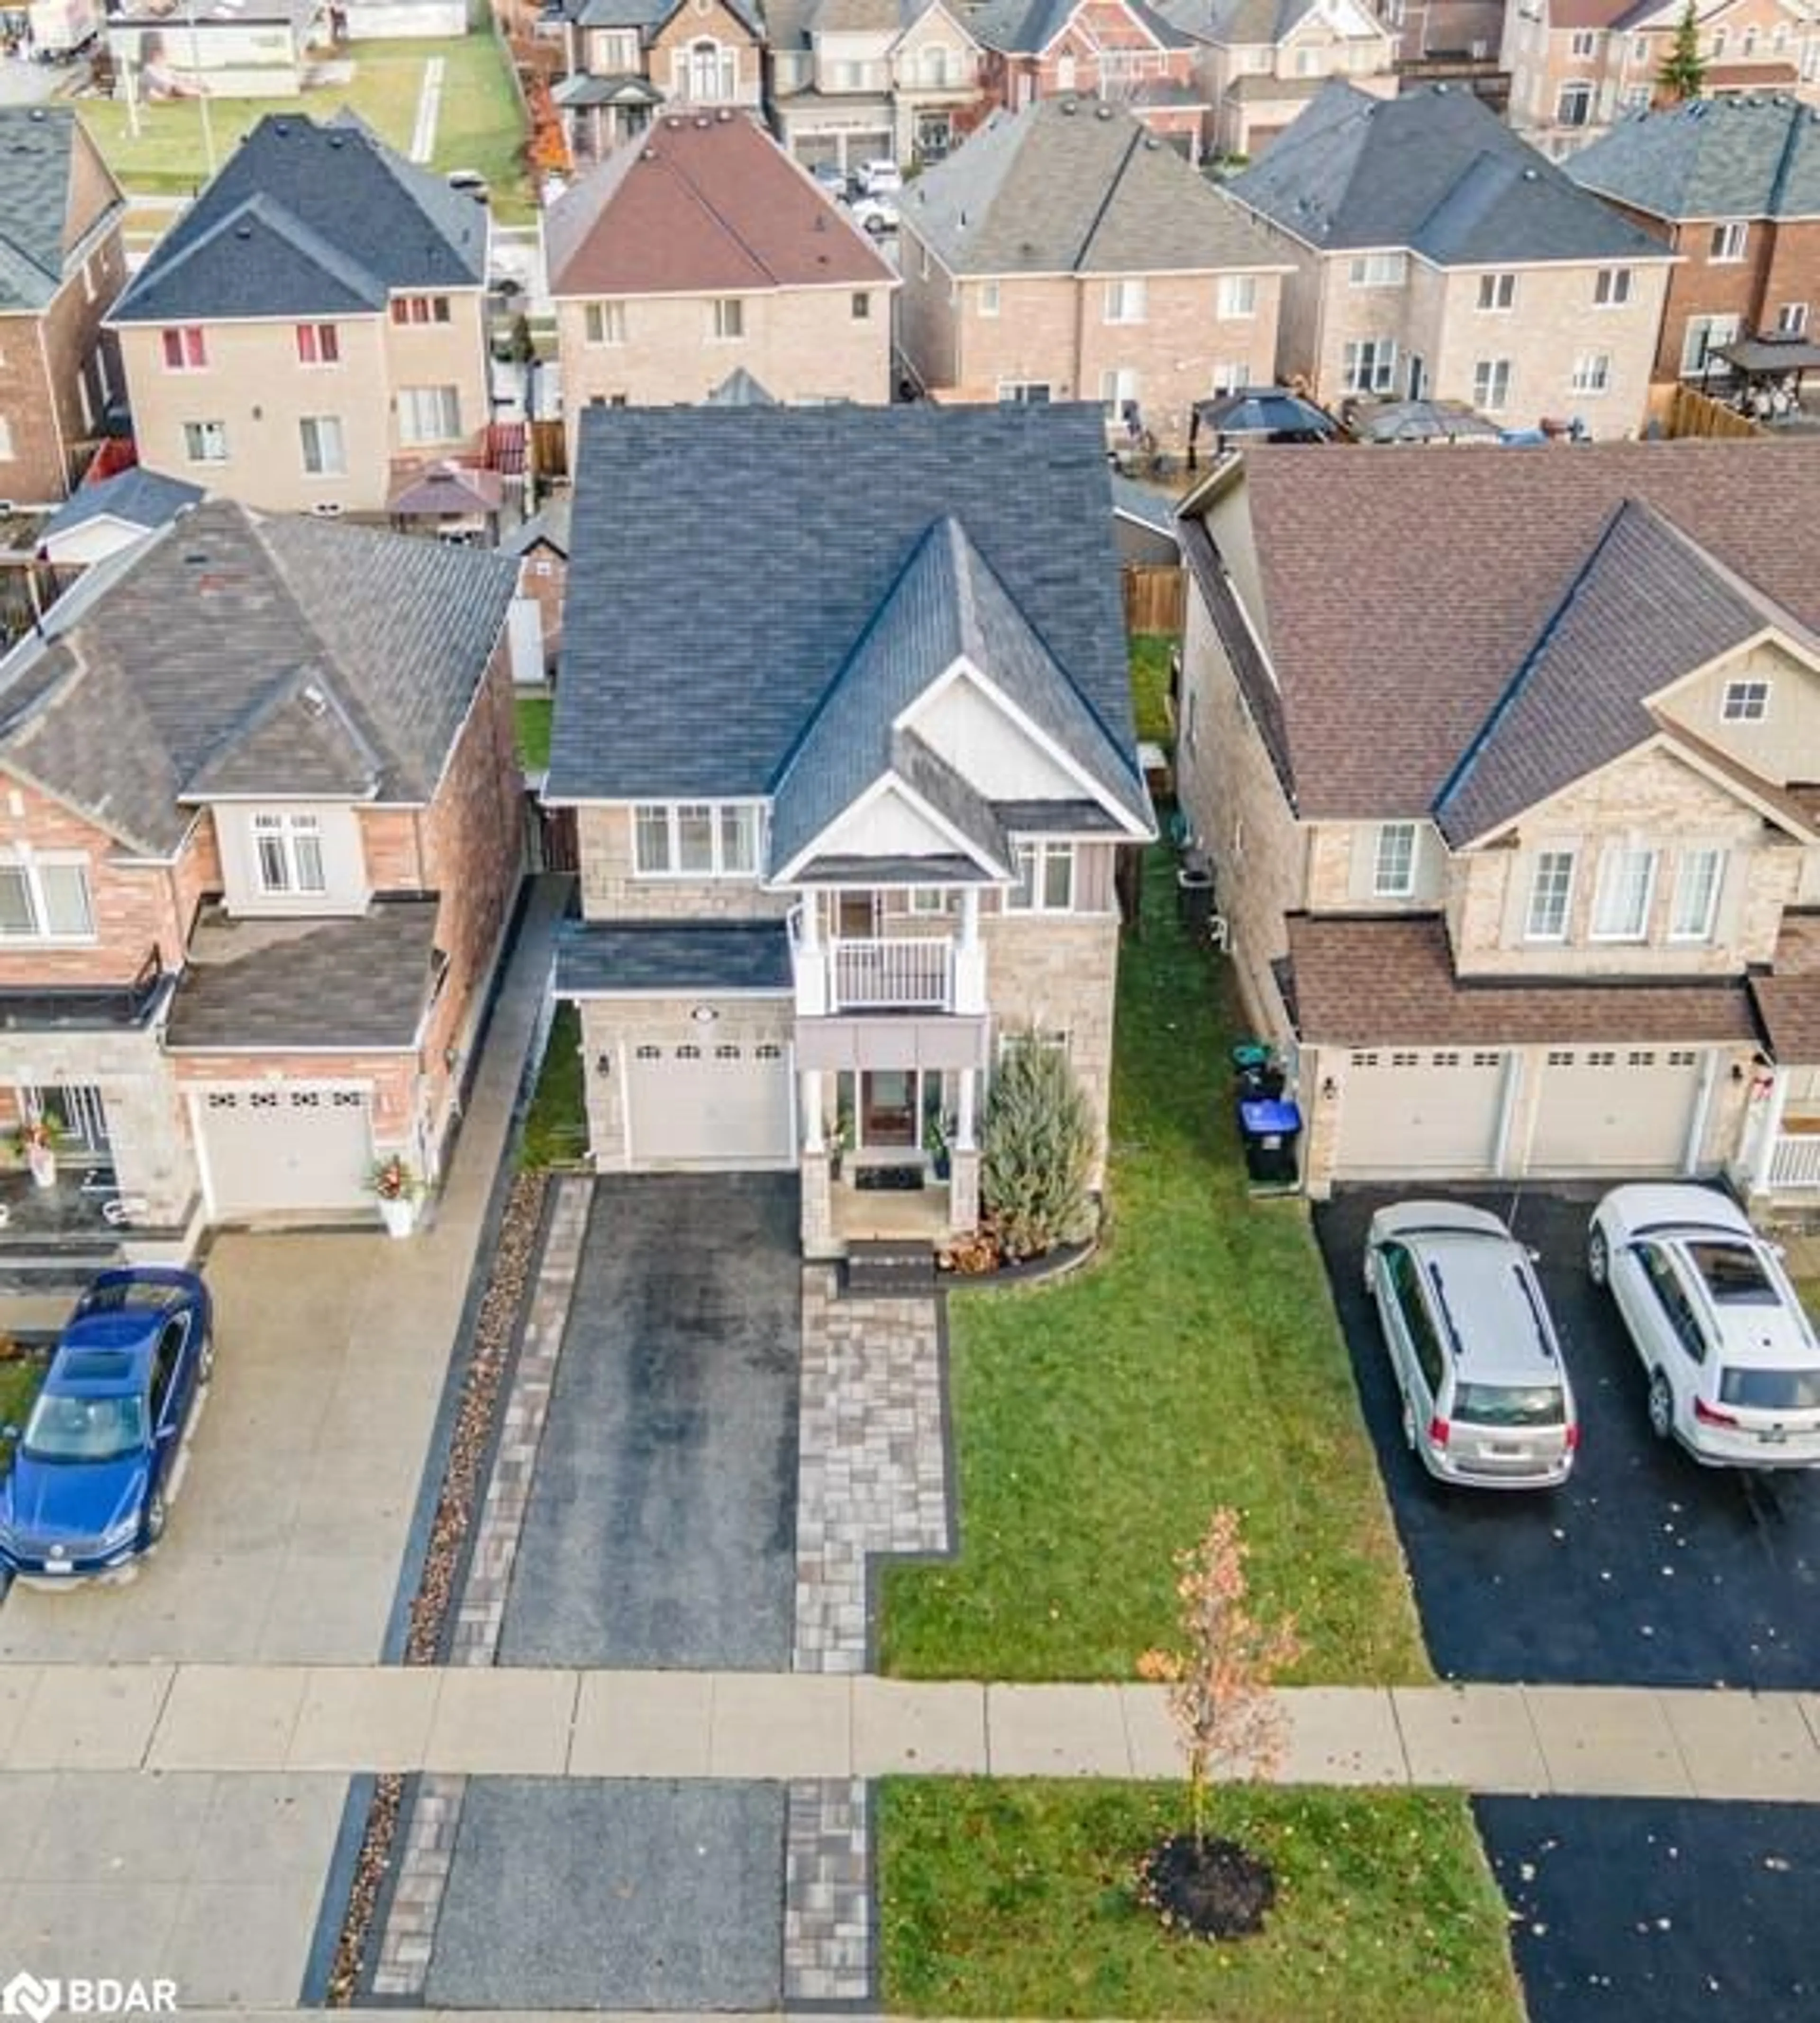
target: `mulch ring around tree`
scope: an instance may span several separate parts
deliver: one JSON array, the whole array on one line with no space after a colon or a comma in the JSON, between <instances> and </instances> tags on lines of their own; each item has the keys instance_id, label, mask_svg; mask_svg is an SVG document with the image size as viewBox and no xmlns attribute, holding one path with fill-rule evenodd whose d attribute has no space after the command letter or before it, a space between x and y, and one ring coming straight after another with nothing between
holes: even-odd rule
<instances>
[{"instance_id":1,"label":"mulch ring around tree","mask_svg":"<svg viewBox=\"0 0 1820 2023\"><path fill-rule=\"evenodd\" d=\"M1237 1939L1260 1933L1276 1897L1275 1877L1270 1867L1233 1841L1187 1834L1176 1835L1149 1851L1139 1865L1138 1893L1170 1930L1211 1941Z\"/></svg>"}]
</instances>

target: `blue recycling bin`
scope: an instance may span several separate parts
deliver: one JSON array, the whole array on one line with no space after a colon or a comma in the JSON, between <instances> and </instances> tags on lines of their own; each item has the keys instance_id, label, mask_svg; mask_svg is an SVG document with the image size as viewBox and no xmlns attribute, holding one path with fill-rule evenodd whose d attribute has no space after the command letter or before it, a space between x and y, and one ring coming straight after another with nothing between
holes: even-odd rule
<instances>
[{"instance_id":1,"label":"blue recycling bin","mask_svg":"<svg viewBox=\"0 0 1820 2023\"><path fill-rule=\"evenodd\" d=\"M1239 1125L1248 1175L1254 1184L1294 1187L1298 1179L1299 1146L1303 1121L1298 1104L1281 1098L1259 1098L1241 1100L1238 1105Z\"/></svg>"}]
</instances>

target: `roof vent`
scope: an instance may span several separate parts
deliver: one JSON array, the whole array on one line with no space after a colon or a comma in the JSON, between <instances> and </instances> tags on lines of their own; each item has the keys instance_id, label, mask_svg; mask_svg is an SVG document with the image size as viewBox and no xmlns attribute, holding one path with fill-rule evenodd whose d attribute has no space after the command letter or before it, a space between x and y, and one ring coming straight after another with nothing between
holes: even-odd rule
<instances>
[{"instance_id":1,"label":"roof vent","mask_svg":"<svg viewBox=\"0 0 1820 2023\"><path fill-rule=\"evenodd\" d=\"M305 685L301 690L301 697L308 714L313 717L320 717L325 712L327 706L327 700L321 689L312 683Z\"/></svg>"},{"instance_id":2,"label":"roof vent","mask_svg":"<svg viewBox=\"0 0 1820 2023\"><path fill-rule=\"evenodd\" d=\"M29 116L32 122L40 123L43 123L47 116L45 108L41 106L33 107Z\"/></svg>"},{"instance_id":3,"label":"roof vent","mask_svg":"<svg viewBox=\"0 0 1820 2023\"><path fill-rule=\"evenodd\" d=\"M274 122L273 131L279 138L287 137L291 130L288 123L283 119L278 119Z\"/></svg>"},{"instance_id":4,"label":"roof vent","mask_svg":"<svg viewBox=\"0 0 1820 2023\"><path fill-rule=\"evenodd\" d=\"M1077 101L1073 97L1062 101L1060 112L1065 116L1071 116L1076 114L1078 109Z\"/></svg>"},{"instance_id":5,"label":"roof vent","mask_svg":"<svg viewBox=\"0 0 1820 2023\"><path fill-rule=\"evenodd\" d=\"M1522 172L1523 179L1526 181L1534 182L1539 180L1539 173L1537 168L1532 166L1525 167Z\"/></svg>"},{"instance_id":6,"label":"roof vent","mask_svg":"<svg viewBox=\"0 0 1820 2023\"><path fill-rule=\"evenodd\" d=\"M185 554L183 562L186 566L196 567L206 566L211 558L206 551L196 551Z\"/></svg>"},{"instance_id":7,"label":"roof vent","mask_svg":"<svg viewBox=\"0 0 1820 2023\"><path fill-rule=\"evenodd\" d=\"M648 148L642 151L641 159L649 162L654 161L658 159L656 150Z\"/></svg>"},{"instance_id":8,"label":"roof vent","mask_svg":"<svg viewBox=\"0 0 1820 2023\"><path fill-rule=\"evenodd\" d=\"M1449 83L1445 81L1439 81L1434 86L1436 95L1446 95L1449 89Z\"/></svg>"},{"instance_id":9,"label":"roof vent","mask_svg":"<svg viewBox=\"0 0 1820 2023\"><path fill-rule=\"evenodd\" d=\"M1146 151L1153 152L1157 151L1161 144L1155 134L1149 134L1146 136L1144 145Z\"/></svg>"},{"instance_id":10,"label":"roof vent","mask_svg":"<svg viewBox=\"0 0 1820 2023\"><path fill-rule=\"evenodd\" d=\"M733 117L731 108L722 108L716 115L717 123L722 124L729 123Z\"/></svg>"},{"instance_id":11,"label":"roof vent","mask_svg":"<svg viewBox=\"0 0 1820 2023\"><path fill-rule=\"evenodd\" d=\"M250 224L243 221L236 226L235 235L237 240L243 241L250 241L254 235Z\"/></svg>"},{"instance_id":12,"label":"roof vent","mask_svg":"<svg viewBox=\"0 0 1820 2023\"><path fill-rule=\"evenodd\" d=\"M709 127L712 123L705 115L696 118L693 123L698 130L704 130Z\"/></svg>"},{"instance_id":13,"label":"roof vent","mask_svg":"<svg viewBox=\"0 0 1820 2023\"><path fill-rule=\"evenodd\" d=\"M338 132L331 132L327 137L327 144L333 150L340 150L344 144L345 136Z\"/></svg>"},{"instance_id":14,"label":"roof vent","mask_svg":"<svg viewBox=\"0 0 1820 2023\"><path fill-rule=\"evenodd\" d=\"M1096 117L1103 121L1109 121L1113 116L1112 106L1102 103L1096 107Z\"/></svg>"}]
</instances>

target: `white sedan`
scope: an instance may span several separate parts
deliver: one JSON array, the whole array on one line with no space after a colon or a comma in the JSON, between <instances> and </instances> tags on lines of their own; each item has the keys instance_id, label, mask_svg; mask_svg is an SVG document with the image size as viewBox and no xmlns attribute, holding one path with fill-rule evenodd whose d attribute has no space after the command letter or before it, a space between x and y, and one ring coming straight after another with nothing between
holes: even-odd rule
<instances>
[{"instance_id":1,"label":"white sedan","mask_svg":"<svg viewBox=\"0 0 1820 2023\"><path fill-rule=\"evenodd\" d=\"M1709 1465L1775 1468L1820 1466L1820 1343L1773 1246L1759 1237L1739 1207L1719 1191L1691 1185L1635 1185L1617 1188L1602 1200L1588 1229L1588 1269L1595 1284L1608 1286L1648 1374L1648 1416L1657 1437L1678 1439L1695 1459Z\"/></svg>"}]
</instances>

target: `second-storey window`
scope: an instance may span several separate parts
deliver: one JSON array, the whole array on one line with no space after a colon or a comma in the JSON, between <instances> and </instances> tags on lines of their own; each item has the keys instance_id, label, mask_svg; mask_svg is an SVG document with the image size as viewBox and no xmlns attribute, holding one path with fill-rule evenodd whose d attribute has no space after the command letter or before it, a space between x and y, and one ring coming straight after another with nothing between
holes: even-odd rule
<instances>
[{"instance_id":1,"label":"second-storey window","mask_svg":"<svg viewBox=\"0 0 1820 2023\"><path fill-rule=\"evenodd\" d=\"M727 342L740 340L744 335L743 299L737 298L714 298L711 305L711 333L716 341Z\"/></svg>"},{"instance_id":2,"label":"second-storey window","mask_svg":"<svg viewBox=\"0 0 1820 2023\"><path fill-rule=\"evenodd\" d=\"M207 363L206 340L203 327L194 326L166 328L160 333L164 368L172 371L204 370Z\"/></svg>"},{"instance_id":3,"label":"second-storey window","mask_svg":"<svg viewBox=\"0 0 1820 2023\"><path fill-rule=\"evenodd\" d=\"M86 866L82 861L34 856L29 859L0 858L0 940L84 940L93 938L94 928Z\"/></svg>"},{"instance_id":4,"label":"second-storey window","mask_svg":"<svg viewBox=\"0 0 1820 2023\"><path fill-rule=\"evenodd\" d=\"M1019 882L1005 897L1010 911L1067 912L1073 909L1075 888L1075 851L1072 843L1032 842L1018 845L1014 856Z\"/></svg>"},{"instance_id":5,"label":"second-storey window","mask_svg":"<svg viewBox=\"0 0 1820 2023\"><path fill-rule=\"evenodd\" d=\"M1742 262L1745 256L1749 226L1747 221L1727 221L1714 225L1711 232L1709 258L1713 264L1732 264Z\"/></svg>"},{"instance_id":6,"label":"second-storey window","mask_svg":"<svg viewBox=\"0 0 1820 2023\"><path fill-rule=\"evenodd\" d=\"M981 283L978 297L978 313L983 318L997 318L1000 313L1000 284L996 279Z\"/></svg>"},{"instance_id":7,"label":"second-storey window","mask_svg":"<svg viewBox=\"0 0 1820 2023\"><path fill-rule=\"evenodd\" d=\"M1723 852L1716 848L1706 847L1683 851L1679 858L1668 931L1671 941L1705 943L1712 939L1715 928L1723 865Z\"/></svg>"},{"instance_id":8,"label":"second-storey window","mask_svg":"<svg viewBox=\"0 0 1820 2023\"><path fill-rule=\"evenodd\" d=\"M320 894L327 889L319 818L312 813L257 814L254 818L257 872L261 891L270 894Z\"/></svg>"},{"instance_id":9,"label":"second-storey window","mask_svg":"<svg viewBox=\"0 0 1820 2023\"><path fill-rule=\"evenodd\" d=\"M1627 267L1599 269L1595 276L1595 305L1599 307L1614 307L1624 305L1631 298L1633 271Z\"/></svg>"},{"instance_id":10,"label":"second-storey window","mask_svg":"<svg viewBox=\"0 0 1820 2023\"><path fill-rule=\"evenodd\" d=\"M1372 888L1373 896L1380 898L1409 898L1414 891L1416 831L1414 822L1394 822L1381 825L1377 830L1374 856Z\"/></svg>"},{"instance_id":11,"label":"second-storey window","mask_svg":"<svg viewBox=\"0 0 1820 2023\"><path fill-rule=\"evenodd\" d=\"M339 363L338 330L334 324L302 324L297 325L295 333L298 362L306 365L332 364Z\"/></svg>"},{"instance_id":12,"label":"second-storey window","mask_svg":"<svg viewBox=\"0 0 1820 2023\"><path fill-rule=\"evenodd\" d=\"M1402 251L1382 251L1353 256L1350 260L1348 273L1349 285L1354 287L1402 287L1406 277L1406 257Z\"/></svg>"},{"instance_id":13,"label":"second-storey window","mask_svg":"<svg viewBox=\"0 0 1820 2023\"><path fill-rule=\"evenodd\" d=\"M1592 929L1594 939L1638 942L1646 938L1657 869L1657 853L1648 849L1618 848L1607 851L1601 860Z\"/></svg>"},{"instance_id":14,"label":"second-storey window","mask_svg":"<svg viewBox=\"0 0 1820 2023\"><path fill-rule=\"evenodd\" d=\"M1106 285L1104 320L1108 324L1132 324L1142 323L1146 318L1146 298L1144 280L1127 278L1110 280Z\"/></svg>"},{"instance_id":15,"label":"second-storey window","mask_svg":"<svg viewBox=\"0 0 1820 2023\"><path fill-rule=\"evenodd\" d=\"M1723 692L1720 713L1722 720L1727 722L1760 722L1767 719L1771 686L1767 679L1752 679L1727 682Z\"/></svg>"},{"instance_id":16,"label":"second-storey window","mask_svg":"<svg viewBox=\"0 0 1820 2023\"><path fill-rule=\"evenodd\" d=\"M756 803L693 803L641 804L634 810L634 865L638 875L650 876L706 877L751 877L758 869L761 809Z\"/></svg>"},{"instance_id":17,"label":"second-storey window","mask_svg":"<svg viewBox=\"0 0 1820 2023\"><path fill-rule=\"evenodd\" d=\"M1575 861L1571 851L1541 851L1536 858L1526 924L1526 938L1533 941L1559 942L1565 939L1568 927Z\"/></svg>"},{"instance_id":18,"label":"second-storey window","mask_svg":"<svg viewBox=\"0 0 1820 2023\"><path fill-rule=\"evenodd\" d=\"M451 320L450 301L447 295L396 295L390 302L391 321L397 325L437 324L447 324Z\"/></svg>"},{"instance_id":19,"label":"second-storey window","mask_svg":"<svg viewBox=\"0 0 1820 2023\"><path fill-rule=\"evenodd\" d=\"M1515 273L1506 272L1482 274L1478 279L1477 307L1482 313L1500 313L1510 311L1514 306L1517 278Z\"/></svg>"},{"instance_id":20,"label":"second-storey window","mask_svg":"<svg viewBox=\"0 0 1820 2023\"><path fill-rule=\"evenodd\" d=\"M1221 320L1248 319L1255 315L1256 305L1256 277L1252 275L1241 274L1221 276L1218 287L1217 314Z\"/></svg>"},{"instance_id":21,"label":"second-storey window","mask_svg":"<svg viewBox=\"0 0 1820 2023\"><path fill-rule=\"evenodd\" d=\"M606 301L587 303L584 307L585 341L590 346L622 346L627 342L627 308L623 302Z\"/></svg>"}]
</instances>

